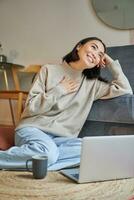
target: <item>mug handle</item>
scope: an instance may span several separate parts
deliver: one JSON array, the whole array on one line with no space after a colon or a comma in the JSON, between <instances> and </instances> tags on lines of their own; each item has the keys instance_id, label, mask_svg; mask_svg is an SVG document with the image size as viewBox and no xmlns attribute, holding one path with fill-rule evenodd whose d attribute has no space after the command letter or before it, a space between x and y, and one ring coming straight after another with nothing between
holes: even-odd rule
<instances>
[{"instance_id":1,"label":"mug handle","mask_svg":"<svg viewBox=\"0 0 134 200\"><path fill-rule=\"evenodd\" d=\"M32 172L32 169L29 168L28 165L29 162L33 160L32 159L28 159L26 162L26 169L30 172Z\"/></svg>"}]
</instances>

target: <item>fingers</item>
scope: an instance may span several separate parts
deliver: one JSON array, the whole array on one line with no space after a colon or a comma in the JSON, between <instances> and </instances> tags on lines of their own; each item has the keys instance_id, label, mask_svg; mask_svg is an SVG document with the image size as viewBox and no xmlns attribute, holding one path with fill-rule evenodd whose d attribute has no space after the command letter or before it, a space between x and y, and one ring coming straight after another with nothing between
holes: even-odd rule
<instances>
[{"instance_id":1,"label":"fingers","mask_svg":"<svg viewBox=\"0 0 134 200\"><path fill-rule=\"evenodd\" d=\"M134 200L134 196L132 196L132 197L127 200Z\"/></svg>"},{"instance_id":2,"label":"fingers","mask_svg":"<svg viewBox=\"0 0 134 200\"><path fill-rule=\"evenodd\" d=\"M63 77L63 78L60 82L65 88L67 91L69 93L77 91L78 89L79 84L75 81L69 78L65 77Z\"/></svg>"},{"instance_id":3,"label":"fingers","mask_svg":"<svg viewBox=\"0 0 134 200\"><path fill-rule=\"evenodd\" d=\"M104 58L103 60L102 58L97 66L98 67L104 68L106 65Z\"/></svg>"},{"instance_id":4,"label":"fingers","mask_svg":"<svg viewBox=\"0 0 134 200\"><path fill-rule=\"evenodd\" d=\"M113 60L108 54L105 54L100 61L98 67L102 67L102 68L106 67L106 65L110 64L114 61Z\"/></svg>"},{"instance_id":5,"label":"fingers","mask_svg":"<svg viewBox=\"0 0 134 200\"><path fill-rule=\"evenodd\" d=\"M60 82L61 83L64 81L65 77L64 75L62 79Z\"/></svg>"},{"instance_id":6,"label":"fingers","mask_svg":"<svg viewBox=\"0 0 134 200\"><path fill-rule=\"evenodd\" d=\"M134 195L128 199L129 200L134 200Z\"/></svg>"},{"instance_id":7,"label":"fingers","mask_svg":"<svg viewBox=\"0 0 134 200\"><path fill-rule=\"evenodd\" d=\"M105 65L111 64L113 61L113 59L107 54L105 54L103 58L103 62L105 62Z\"/></svg>"}]
</instances>

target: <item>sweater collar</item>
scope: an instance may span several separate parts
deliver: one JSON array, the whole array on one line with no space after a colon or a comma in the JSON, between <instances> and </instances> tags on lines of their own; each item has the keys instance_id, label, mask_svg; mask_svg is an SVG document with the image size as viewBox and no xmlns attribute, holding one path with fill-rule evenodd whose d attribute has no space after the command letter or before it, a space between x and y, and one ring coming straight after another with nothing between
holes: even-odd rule
<instances>
[{"instance_id":1,"label":"sweater collar","mask_svg":"<svg viewBox=\"0 0 134 200\"><path fill-rule=\"evenodd\" d=\"M70 72L78 74L82 74L83 70L79 70L75 69L69 65L66 61L63 61L62 65L70 71Z\"/></svg>"}]
</instances>

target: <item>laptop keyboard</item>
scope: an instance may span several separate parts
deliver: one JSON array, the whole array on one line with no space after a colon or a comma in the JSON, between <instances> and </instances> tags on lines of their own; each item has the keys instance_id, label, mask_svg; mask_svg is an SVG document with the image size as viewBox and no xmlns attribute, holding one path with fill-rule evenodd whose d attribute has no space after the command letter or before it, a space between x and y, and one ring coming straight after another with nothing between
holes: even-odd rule
<instances>
[{"instance_id":1,"label":"laptop keyboard","mask_svg":"<svg viewBox=\"0 0 134 200\"><path fill-rule=\"evenodd\" d=\"M70 174L77 179L79 179L79 174L77 173L75 174Z\"/></svg>"}]
</instances>

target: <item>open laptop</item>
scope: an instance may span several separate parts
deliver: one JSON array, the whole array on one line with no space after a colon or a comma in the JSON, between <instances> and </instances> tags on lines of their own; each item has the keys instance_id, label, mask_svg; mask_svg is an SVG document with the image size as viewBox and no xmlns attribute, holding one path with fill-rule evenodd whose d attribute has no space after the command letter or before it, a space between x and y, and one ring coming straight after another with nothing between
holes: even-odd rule
<instances>
[{"instance_id":1,"label":"open laptop","mask_svg":"<svg viewBox=\"0 0 134 200\"><path fill-rule=\"evenodd\" d=\"M134 177L134 135L121 135L119 136L106 136L84 137L82 141L81 157L80 164L79 168L65 169L60 171L61 173L70 178L80 183L109 180L127 178Z\"/></svg>"}]
</instances>

